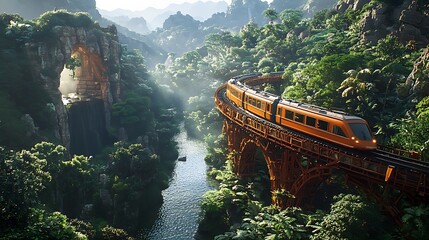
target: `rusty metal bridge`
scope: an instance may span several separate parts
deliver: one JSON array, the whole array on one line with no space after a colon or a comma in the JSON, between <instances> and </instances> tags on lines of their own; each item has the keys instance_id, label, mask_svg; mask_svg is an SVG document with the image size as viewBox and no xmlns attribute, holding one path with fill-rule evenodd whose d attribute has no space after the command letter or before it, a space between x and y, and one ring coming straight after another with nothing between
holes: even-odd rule
<instances>
[{"instance_id":1,"label":"rusty metal bridge","mask_svg":"<svg viewBox=\"0 0 429 240\"><path fill-rule=\"evenodd\" d=\"M297 206L306 207L315 192L322 182L328 181L334 171L340 171L344 174L346 181L359 187L383 205L386 211L398 220L400 213L397 206L401 200L405 198L414 203L428 202L429 190L429 164L413 158L413 153L391 149L380 146L377 150L369 152L361 152L344 148L267 121L235 105L226 98L226 83L218 88L215 94L215 105L225 118L223 130L228 139L228 151L236 153L233 158L234 170L239 176L253 175L255 168L255 155L257 148L261 149L268 166L272 192L283 189L296 197L294 198L272 196L273 203L282 207L291 206ZM258 75L239 76L240 80L251 86L260 85L264 83L272 83L281 80L281 73L274 73L266 76Z\"/></svg>"}]
</instances>

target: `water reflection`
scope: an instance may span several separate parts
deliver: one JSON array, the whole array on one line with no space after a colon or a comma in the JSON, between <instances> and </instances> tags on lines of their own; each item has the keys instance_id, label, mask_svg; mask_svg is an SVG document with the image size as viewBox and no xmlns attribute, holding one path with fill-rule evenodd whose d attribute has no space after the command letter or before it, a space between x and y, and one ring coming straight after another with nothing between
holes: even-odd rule
<instances>
[{"instance_id":1,"label":"water reflection","mask_svg":"<svg viewBox=\"0 0 429 240\"><path fill-rule=\"evenodd\" d=\"M193 140L187 138L187 133L182 129L181 133L176 138L179 149L179 156L186 156L187 158L185 162L178 161L171 180L169 188L162 192L164 202L159 212L158 217L153 226L143 239L151 239L155 240L162 239L187 240L192 239L197 230L199 218L200 207L200 202L203 194L210 189L206 177L206 171L207 167L204 161L206 154L206 149L203 143Z\"/></svg>"}]
</instances>

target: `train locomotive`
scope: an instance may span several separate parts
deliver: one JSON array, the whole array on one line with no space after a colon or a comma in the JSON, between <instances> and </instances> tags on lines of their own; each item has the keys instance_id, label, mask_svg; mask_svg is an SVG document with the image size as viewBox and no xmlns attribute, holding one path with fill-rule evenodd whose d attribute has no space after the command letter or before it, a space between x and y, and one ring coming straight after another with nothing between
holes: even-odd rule
<instances>
[{"instance_id":1,"label":"train locomotive","mask_svg":"<svg viewBox=\"0 0 429 240\"><path fill-rule=\"evenodd\" d=\"M377 143L370 130L368 123L363 119L359 117L350 115L344 112L325 108L310 104L303 103L291 100L282 99L281 97L262 91L258 91L244 84L238 79L233 78L228 81L226 95L228 99L236 105L254 114L271 122L324 140L350 148L362 150L372 150L377 148Z\"/></svg>"}]
</instances>

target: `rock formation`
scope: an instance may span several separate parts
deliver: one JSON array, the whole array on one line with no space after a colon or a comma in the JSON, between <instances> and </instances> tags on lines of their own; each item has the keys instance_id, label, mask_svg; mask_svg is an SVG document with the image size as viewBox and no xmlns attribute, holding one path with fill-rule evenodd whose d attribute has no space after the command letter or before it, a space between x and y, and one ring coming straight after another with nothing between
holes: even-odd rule
<instances>
[{"instance_id":1,"label":"rock formation","mask_svg":"<svg viewBox=\"0 0 429 240\"><path fill-rule=\"evenodd\" d=\"M425 96L429 96L429 50L427 47L414 65L413 70L407 79L405 85L408 92L412 94L419 99Z\"/></svg>"},{"instance_id":2,"label":"rock formation","mask_svg":"<svg viewBox=\"0 0 429 240\"><path fill-rule=\"evenodd\" d=\"M119 97L120 59L121 47L118 41L116 27L101 28L96 25L87 28L81 27L57 26L52 29L52 33L53 38L48 41L31 42L26 45L26 51L31 62L31 71L34 78L38 80L43 87L48 93L52 101L56 115L55 135L62 143L65 147L70 147L70 135L68 119L66 108L62 100L62 95L59 89L60 83L60 76L67 61L74 56L78 56L82 62L77 72L81 75L77 78L78 84L77 93L81 101L86 101L92 99L99 99L103 101L105 111L106 127L110 126L110 110L113 102Z\"/></svg>"},{"instance_id":3,"label":"rock formation","mask_svg":"<svg viewBox=\"0 0 429 240\"><path fill-rule=\"evenodd\" d=\"M367 11L360 22L361 37L367 42L375 43L380 39L389 34L397 36L400 41L404 43L412 43L417 48L424 48L429 42L429 17L417 0L403 0L405 1L389 2L380 2L376 4ZM347 10L361 10L367 4L371 2L370 0L346 0L337 5L336 9L340 12L344 12Z\"/></svg>"}]
</instances>

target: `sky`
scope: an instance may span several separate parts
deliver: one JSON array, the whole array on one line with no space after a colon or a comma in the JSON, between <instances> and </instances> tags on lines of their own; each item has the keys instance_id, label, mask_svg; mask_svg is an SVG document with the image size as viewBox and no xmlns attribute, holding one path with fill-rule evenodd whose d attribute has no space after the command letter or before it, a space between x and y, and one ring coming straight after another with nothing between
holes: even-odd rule
<instances>
[{"instance_id":1,"label":"sky","mask_svg":"<svg viewBox=\"0 0 429 240\"><path fill-rule=\"evenodd\" d=\"M189 3L200 1L204 2L209 1L215 2L224 1L230 4L232 0L96 0L97 8L105 10L112 10L120 8L123 9L127 9L136 11L139 10L143 10L149 7L152 7L160 9L164 8L171 4L175 3L178 4L186 2L191 2Z\"/></svg>"}]
</instances>

